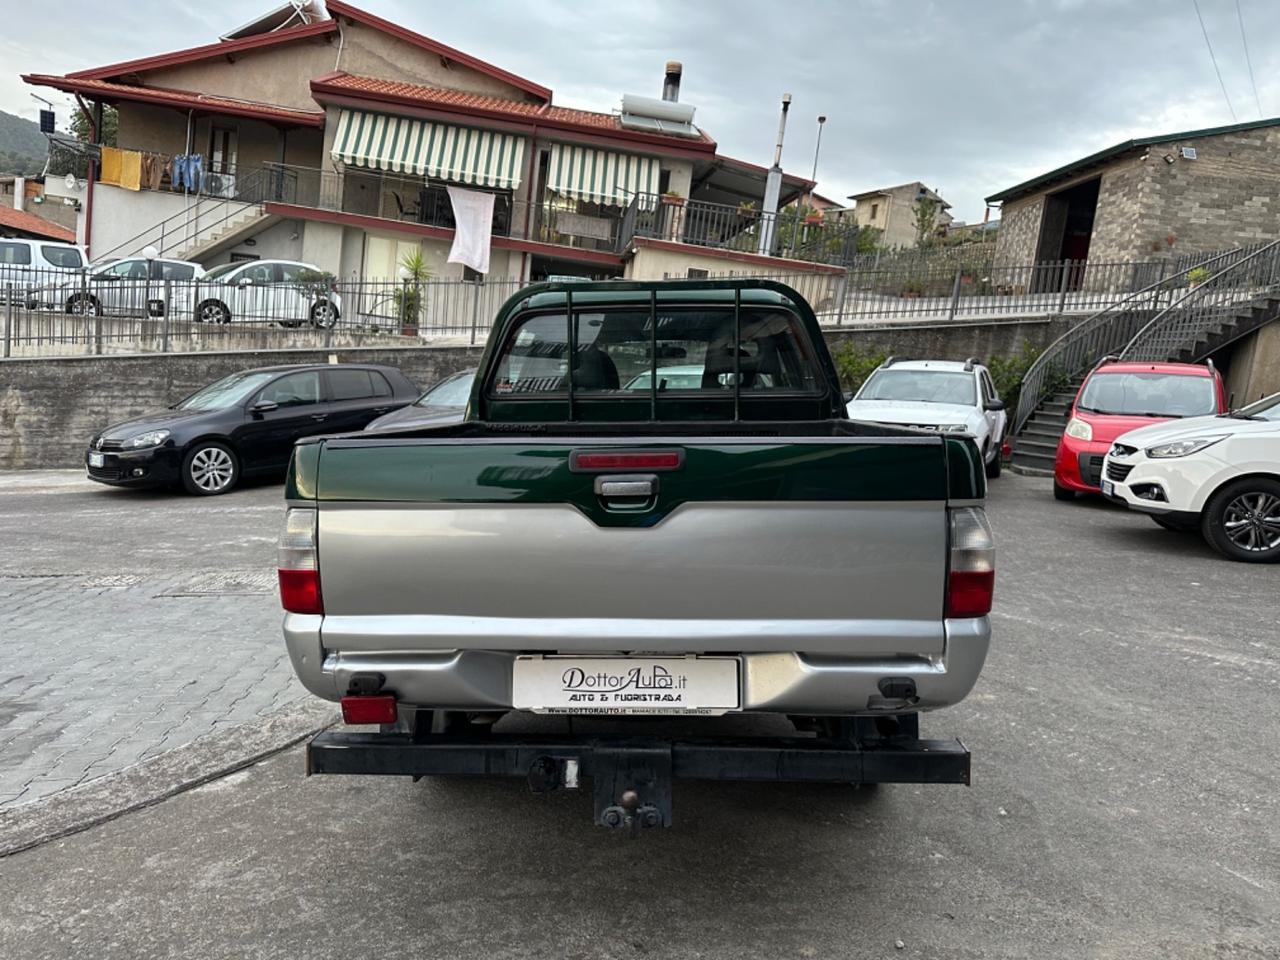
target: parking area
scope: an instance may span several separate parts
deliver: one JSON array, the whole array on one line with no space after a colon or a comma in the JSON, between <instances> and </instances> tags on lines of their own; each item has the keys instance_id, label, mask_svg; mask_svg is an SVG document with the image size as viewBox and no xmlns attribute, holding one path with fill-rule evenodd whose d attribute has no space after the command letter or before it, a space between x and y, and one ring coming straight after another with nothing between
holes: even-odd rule
<instances>
[{"instance_id":1,"label":"parking area","mask_svg":"<svg viewBox=\"0 0 1280 960\"><path fill-rule=\"evenodd\" d=\"M520 783L304 778L298 748L163 803L6 859L0 873L0 936L15 957L97 956L348 957L373 953L462 957L1280 957L1280 767L1272 752L1280 730L1280 620L1276 568L1225 562L1195 536L1165 532L1146 519L1093 500L1055 503L1046 480L1008 475L992 483L989 510L999 544L994 648L975 693L959 707L923 718L925 735L961 737L974 753L973 787L893 786L869 793L828 786L711 784L678 785L673 829L634 840L591 827L589 794L530 795ZM299 697L280 643L270 577L280 488L260 486L209 501L100 489L66 473L0 479L0 637L0 719L0 793L10 804L58 789L54 781L97 776L194 735Z\"/></svg>"}]
</instances>

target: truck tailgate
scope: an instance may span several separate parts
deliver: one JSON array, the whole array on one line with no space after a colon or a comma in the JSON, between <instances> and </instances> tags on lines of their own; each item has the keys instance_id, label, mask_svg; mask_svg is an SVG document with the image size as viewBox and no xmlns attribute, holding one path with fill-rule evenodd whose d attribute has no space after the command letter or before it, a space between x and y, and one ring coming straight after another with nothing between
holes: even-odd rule
<instances>
[{"instance_id":1,"label":"truck tailgate","mask_svg":"<svg viewBox=\"0 0 1280 960\"><path fill-rule=\"evenodd\" d=\"M794 650L833 655L934 655L944 650L943 604L947 563L947 467L942 441L928 437L596 439L326 440L320 459L316 489L320 575L325 607L324 645L339 650L448 649L693 652ZM627 454L674 455L642 458L634 470Z\"/></svg>"}]
</instances>

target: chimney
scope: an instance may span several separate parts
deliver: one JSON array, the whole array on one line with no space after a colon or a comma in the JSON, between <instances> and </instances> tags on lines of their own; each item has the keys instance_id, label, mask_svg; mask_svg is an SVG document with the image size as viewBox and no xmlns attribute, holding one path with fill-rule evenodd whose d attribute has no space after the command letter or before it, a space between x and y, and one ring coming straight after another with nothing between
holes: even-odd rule
<instances>
[{"instance_id":1,"label":"chimney","mask_svg":"<svg viewBox=\"0 0 1280 960\"><path fill-rule=\"evenodd\" d=\"M24 210L26 198L25 194L26 190L26 181L24 177L15 177L13 185L14 189L14 209L20 212Z\"/></svg>"},{"instance_id":2,"label":"chimney","mask_svg":"<svg viewBox=\"0 0 1280 960\"><path fill-rule=\"evenodd\" d=\"M667 61L662 94L663 101L678 102L682 73L682 64L678 61Z\"/></svg>"}]
</instances>

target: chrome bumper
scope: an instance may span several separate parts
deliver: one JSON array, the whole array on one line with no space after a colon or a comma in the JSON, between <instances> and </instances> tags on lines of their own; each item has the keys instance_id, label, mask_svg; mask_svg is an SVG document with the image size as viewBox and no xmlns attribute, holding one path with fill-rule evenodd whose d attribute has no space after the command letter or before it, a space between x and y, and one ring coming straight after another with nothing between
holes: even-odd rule
<instances>
[{"instance_id":1,"label":"chrome bumper","mask_svg":"<svg viewBox=\"0 0 1280 960\"><path fill-rule=\"evenodd\" d=\"M945 620L945 651L935 656L881 657L865 658L786 652L741 654L742 710L753 712L850 716L939 709L959 703L971 691L982 669L990 643L989 618ZM310 693L335 702L347 691L353 673L378 673L402 703L434 708L483 711L511 709L512 652L483 650L347 652L325 650L321 640L322 617L287 614L284 623L286 643L297 675ZM878 684L886 678L909 678L916 683L917 701L886 700Z\"/></svg>"}]
</instances>

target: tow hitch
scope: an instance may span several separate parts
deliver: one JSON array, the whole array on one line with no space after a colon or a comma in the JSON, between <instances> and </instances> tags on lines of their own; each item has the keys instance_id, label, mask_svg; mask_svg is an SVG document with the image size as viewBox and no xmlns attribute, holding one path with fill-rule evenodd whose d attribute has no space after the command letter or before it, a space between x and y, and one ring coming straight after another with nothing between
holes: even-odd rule
<instances>
[{"instance_id":1,"label":"tow hitch","mask_svg":"<svg viewBox=\"0 0 1280 960\"><path fill-rule=\"evenodd\" d=\"M307 747L308 774L523 777L535 793L579 788L582 777L592 779L595 824L613 829L638 831L672 825L672 788L675 780L711 780L873 783L970 783L970 753L960 740L919 740L914 714L909 716L887 737L874 718L855 718L843 725L851 736L676 740L624 738L530 738L509 734L476 735L451 733L415 737L407 733L322 732Z\"/></svg>"}]
</instances>

